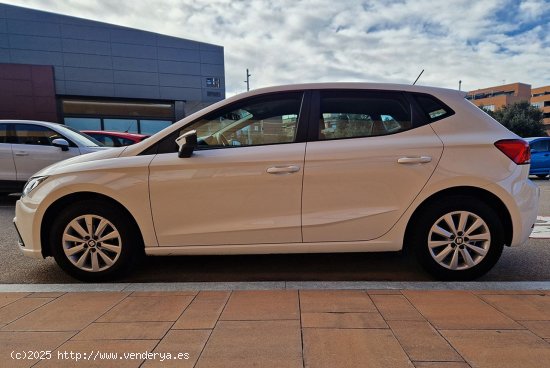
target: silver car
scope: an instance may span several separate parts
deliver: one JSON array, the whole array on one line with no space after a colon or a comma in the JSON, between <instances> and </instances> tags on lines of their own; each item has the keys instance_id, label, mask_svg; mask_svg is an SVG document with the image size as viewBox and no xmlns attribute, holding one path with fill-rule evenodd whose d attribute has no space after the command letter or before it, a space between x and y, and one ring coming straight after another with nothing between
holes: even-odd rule
<instances>
[{"instance_id":1,"label":"silver car","mask_svg":"<svg viewBox=\"0 0 550 368\"><path fill-rule=\"evenodd\" d=\"M0 191L7 192L20 190L25 182L36 172L56 162L75 156L100 150L105 149L98 141L62 124L38 121L12 120L0 120Z\"/></svg>"}]
</instances>

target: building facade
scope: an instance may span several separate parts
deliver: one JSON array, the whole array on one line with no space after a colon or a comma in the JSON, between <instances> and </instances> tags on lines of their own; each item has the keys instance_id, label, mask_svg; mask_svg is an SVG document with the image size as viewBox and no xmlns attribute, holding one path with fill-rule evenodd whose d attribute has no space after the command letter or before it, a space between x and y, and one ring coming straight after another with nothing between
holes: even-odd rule
<instances>
[{"instance_id":1,"label":"building facade","mask_svg":"<svg viewBox=\"0 0 550 368\"><path fill-rule=\"evenodd\" d=\"M529 102L534 106L542 110L543 114L543 122L546 128L547 135L550 135L550 86L539 87L532 89L531 85L522 83L511 84L489 87L468 92L467 98L476 105L488 110L494 111L511 104L522 101Z\"/></svg>"},{"instance_id":2,"label":"building facade","mask_svg":"<svg viewBox=\"0 0 550 368\"><path fill-rule=\"evenodd\" d=\"M550 136L550 86L541 87L532 89L531 104L539 108L543 111L543 121L547 128L547 132Z\"/></svg>"},{"instance_id":3,"label":"building facade","mask_svg":"<svg viewBox=\"0 0 550 368\"><path fill-rule=\"evenodd\" d=\"M520 83L512 83L514 84L509 84L481 89L468 92L467 98L475 104L488 110L495 111L495 110L513 103L523 101L530 101L531 95L531 85Z\"/></svg>"},{"instance_id":4,"label":"building facade","mask_svg":"<svg viewBox=\"0 0 550 368\"><path fill-rule=\"evenodd\" d=\"M225 98L224 47L94 21L4 4L0 4L0 119L43 120L64 123L79 129L93 129L116 130L151 134L201 108Z\"/></svg>"}]
</instances>

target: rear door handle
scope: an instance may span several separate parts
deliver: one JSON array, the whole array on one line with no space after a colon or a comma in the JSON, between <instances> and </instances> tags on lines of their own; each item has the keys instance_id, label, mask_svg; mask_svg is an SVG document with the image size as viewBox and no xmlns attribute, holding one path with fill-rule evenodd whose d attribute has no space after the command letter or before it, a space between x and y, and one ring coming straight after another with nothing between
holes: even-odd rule
<instances>
[{"instance_id":1,"label":"rear door handle","mask_svg":"<svg viewBox=\"0 0 550 368\"><path fill-rule=\"evenodd\" d=\"M15 155L18 156L27 156L30 154L27 152L19 151L21 152L15 152Z\"/></svg>"},{"instance_id":2,"label":"rear door handle","mask_svg":"<svg viewBox=\"0 0 550 368\"><path fill-rule=\"evenodd\" d=\"M292 165L290 166L277 166L271 167L267 169L267 173L274 174L287 174L297 172L301 169L300 168L299 166Z\"/></svg>"},{"instance_id":3,"label":"rear door handle","mask_svg":"<svg viewBox=\"0 0 550 368\"><path fill-rule=\"evenodd\" d=\"M405 157L399 158L397 162L401 164L415 164L426 163L431 162L432 158L428 156L420 156L416 157Z\"/></svg>"}]
</instances>

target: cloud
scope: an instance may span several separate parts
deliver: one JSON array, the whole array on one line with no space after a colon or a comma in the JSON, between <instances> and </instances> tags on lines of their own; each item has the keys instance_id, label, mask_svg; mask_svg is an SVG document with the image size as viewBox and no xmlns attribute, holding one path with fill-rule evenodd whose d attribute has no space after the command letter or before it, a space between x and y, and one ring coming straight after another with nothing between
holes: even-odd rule
<instances>
[{"instance_id":1,"label":"cloud","mask_svg":"<svg viewBox=\"0 0 550 368\"><path fill-rule=\"evenodd\" d=\"M279 84L323 81L354 81L412 83L421 70L426 69L418 84L457 88L460 79L464 89L470 90L498 84L518 81L538 86L550 84L550 21L550 9L546 0L505 1L501 0L468 1L464 0L443 1L423 0L385 1L280 0L177 0L141 1L121 0L116 2L105 0L91 2L87 0L15 0L12 4L97 20L220 45L225 47L226 90L228 95L244 91L245 68L250 68L252 88Z\"/></svg>"}]
</instances>

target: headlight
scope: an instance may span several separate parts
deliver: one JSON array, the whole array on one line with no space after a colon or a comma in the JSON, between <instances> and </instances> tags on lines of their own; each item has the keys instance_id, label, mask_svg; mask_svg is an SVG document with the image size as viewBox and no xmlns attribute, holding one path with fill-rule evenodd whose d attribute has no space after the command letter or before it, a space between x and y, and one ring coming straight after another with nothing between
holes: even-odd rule
<instances>
[{"instance_id":1,"label":"headlight","mask_svg":"<svg viewBox=\"0 0 550 368\"><path fill-rule=\"evenodd\" d=\"M21 197L22 198L29 194L29 193L37 187L44 181L49 177L47 176L39 176L37 177L33 177L28 180L23 189L23 191Z\"/></svg>"}]
</instances>

